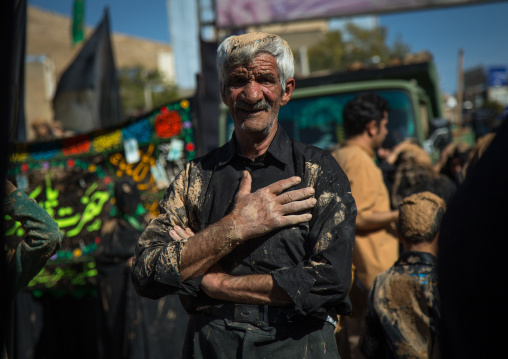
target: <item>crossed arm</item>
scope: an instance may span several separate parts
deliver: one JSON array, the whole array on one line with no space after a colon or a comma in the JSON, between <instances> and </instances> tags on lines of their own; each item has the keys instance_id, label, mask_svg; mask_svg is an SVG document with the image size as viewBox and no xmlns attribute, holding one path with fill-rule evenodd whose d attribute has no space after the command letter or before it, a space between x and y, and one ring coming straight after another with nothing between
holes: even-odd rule
<instances>
[{"instance_id":1,"label":"crossed arm","mask_svg":"<svg viewBox=\"0 0 508 359\"><path fill-rule=\"evenodd\" d=\"M201 284L201 289L210 297L221 300L251 304L259 304L282 305L291 303L291 300L283 290L276 284L271 275L259 274L240 276L235 276L225 273L219 263L215 263L208 270L203 277ZM188 227L184 229L176 225L173 230L170 231L170 235L173 240L180 240L185 238L189 238L195 235Z\"/></svg>"},{"instance_id":2,"label":"crossed arm","mask_svg":"<svg viewBox=\"0 0 508 359\"><path fill-rule=\"evenodd\" d=\"M206 228L202 232L195 234L188 228L184 229L176 226L170 231L170 235L173 240L189 239L181 252L181 277L182 281L204 275L200 288L210 297L223 300L254 304L284 305L291 303L291 299L275 282L271 275L256 274L243 276L233 276L225 273L217 262L224 256L230 252L240 243L267 233L279 228L298 224L310 220L312 216L308 213L302 214L294 213L312 209L316 203L313 188L309 187L282 193L302 181L298 176L279 181L251 194L251 178L249 173L245 171L242 178L239 189L235 198L235 206L231 213L218 222Z\"/></svg>"}]
</instances>

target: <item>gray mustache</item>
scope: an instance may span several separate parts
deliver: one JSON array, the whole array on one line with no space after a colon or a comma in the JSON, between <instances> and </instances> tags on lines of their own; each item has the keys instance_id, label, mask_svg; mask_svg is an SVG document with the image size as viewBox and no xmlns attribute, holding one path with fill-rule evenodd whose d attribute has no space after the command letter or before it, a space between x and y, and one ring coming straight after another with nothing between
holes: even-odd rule
<instances>
[{"instance_id":1,"label":"gray mustache","mask_svg":"<svg viewBox=\"0 0 508 359\"><path fill-rule=\"evenodd\" d=\"M263 110L267 111L270 110L271 106L268 101L262 99L255 104L253 105L246 102L242 100L239 100L235 101L234 106L234 110L238 110L253 111Z\"/></svg>"}]
</instances>

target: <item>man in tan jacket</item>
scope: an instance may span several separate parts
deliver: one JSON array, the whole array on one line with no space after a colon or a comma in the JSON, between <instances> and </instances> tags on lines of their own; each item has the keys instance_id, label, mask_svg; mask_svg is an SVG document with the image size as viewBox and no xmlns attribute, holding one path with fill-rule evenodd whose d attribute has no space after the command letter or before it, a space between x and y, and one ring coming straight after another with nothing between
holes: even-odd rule
<instances>
[{"instance_id":1,"label":"man in tan jacket","mask_svg":"<svg viewBox=\"0 0 508 359\"><path fill-rule=\"evenodd\" d=\"M384 183L382 173L375 162L375 152L382 144L388 132L386 127L388 122L387 109L387 102L377 94L371 93L364 93L359 95L345 106L343 113L344 125L347 141L333 155L348 177L351 185L352 194L356 202L358 213L356 223L355 245L353 253L354 279L350 294L353 307L353 316L345 321L353 355L357 358L356 345L369 290L376 276L391 267L398 258L398 243L396 238L392 233L393 227L398 219L398 211L390 209L389 193Z\"/></svg>"}]
</instances>

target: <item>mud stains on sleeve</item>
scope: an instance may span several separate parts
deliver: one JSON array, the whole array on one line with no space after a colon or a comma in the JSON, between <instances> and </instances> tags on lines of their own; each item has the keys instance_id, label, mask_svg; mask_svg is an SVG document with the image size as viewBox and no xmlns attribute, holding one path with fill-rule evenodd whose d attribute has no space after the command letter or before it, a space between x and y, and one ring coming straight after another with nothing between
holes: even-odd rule
<instances>
[{"instance_id":1,"label":"mud stains on sleeve","mask_svg":"<svg viewBox=\"0 0 508 359\"><path fill-rule=\"evenodd\" d=\"M322 235L314 248L314 253L318 253L321 252L326 249L331 245L333 241L333 237L331 233L327 232L329 233L325 233Z\"/></svg>"},{"instance_id":2,"label":"mud stains on sleeve","mask_svg":"<svg viewBox=\"0 0 508 359\"><path fill-rule=\"evenodd\" d=\"M318 179L322 172L321 166L318 164L309 162L305 162L305 172L304 177L302 181L305 185L306 186L315 188Z\"/></svg>"},{"instance_id":3,"label":"mud stains on sleeve","mask_svg":"<svg viewBox=\"0 0 508 359\"><path fill-rule=\"evenodd\" d=\"M203 199L202 197L204 193L204 186L203 179L200 173L196 169L189 171L188 178L188 185L185 198L188 202L187 204L192 207L200 206Z\"/></svg>"},{"instance_id":4,"label":"mud stains on sleeve","mask_svg":"<svg viewBox=\"0 0 508 359\"><path fill-rule=\"evenodd\" d=\"M346 216L346 207L339 196L335 193L327 192L323 192L319 197L316 205L318 213L324 212L324 209L330 206L333 206L332 216L323 225L320 236L314 249L314 253L318 253L328 248L336 238L334 238L335 229L343 222Z\"/></svg>"},{"instance_id":5,"label":"mud stains on sleeve","mask_svg":"<svg viewBox=\"0 0 508 359\"><path fill-rule=\"evenodd\" d=\"M169 187L163 199L160 203L161 214L151 221L139 239L133 264L133 279L138 293L142 292L151 295L152 291L151 286L153 281L172 285L180 282L180 253L187 240L173 241L168 233L176 225L183 227L189 227L189 222L186 207L188 203L187 196L189 188L188 174L191 165L189 163L185 170L181 171Z\"/></svg>"},{"instance_id":6,"label":"mud stains on sleeve","mask_svg":"<svg viewBox=\"0 0 508 359\"><path fill-rule=\"evenodd\" d=\"M171 274L175 275L180 276L180 265L181 251L183 247L186 243L188 239L183 239L177 242L179 243L174 242L164 248L160 255L159 262L156 266L160 267L163 271L165 267Z\"/></svg>"},{"instance_id":7,"label":"mud stains on sleeve","mask_svg":"<svg viewBox=\"0 0 508 359\"><path fill-rule=\"evenodd\" d=\"M161 211L161 215L166 215L166 220L171 227L177 224L186 228L188 224L186 206L186 195L188 182L187 177L189 169L189 165L187 165L186 169L177 176L168 189L164 198L160 203Z\"/></svg>"},{"instance_id":8,"label":"mud stains on sleeve","mask_svg":"<svg viewBox=\"0 0 508 359\"><path fill-rule=\"evenodd\" d=\"M191 161L187 166L172 183L163 201L161 202L161 206L170 218L171 226L177 225L190 228L195 232L202 230L199 218L200 207L201 209L205 200L206 187L204 174Z\"/></svg>"},{"instance_id":9,"label":"mud stains on sleeve","mask_svg":"<svg viewBox=\"0 0 508 359\"><path fill-rule=\"evenodd\" d=\"M337 199L341 200L340 199L337 194L328 192L323 192L319 197L317 200L316 206L319 208L324 208L329 205L332 201L333 200L337 201Z\"/></svg>"}]
</instances>

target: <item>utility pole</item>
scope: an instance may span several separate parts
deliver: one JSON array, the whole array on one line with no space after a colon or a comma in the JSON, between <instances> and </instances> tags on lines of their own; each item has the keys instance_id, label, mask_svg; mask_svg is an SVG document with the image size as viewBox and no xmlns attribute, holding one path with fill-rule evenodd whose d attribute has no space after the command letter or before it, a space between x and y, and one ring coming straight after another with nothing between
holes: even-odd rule
<instances>
[{"instance_id":1,"label":"utility pole","mask_svg":"<svg viewBox=\"0 0 508 359\"><path fill-rule=\"evenodd\" d=\"M196 74L201 73L201 64L200 47L198 30L198 11L197 0L166 0L166 5L168 14L170 38L170 41L175 60L176 83L180 91L184 93L188 96L195 91L197 86L196 79Z\"/></svg>"},{"instance_id":2,"label":"utility pole","mask_svg":"<svg viewBox=\"0 0 508 359\"><path fill-rule=\"evenodd\" d=\"M310 74L310 70L308 57L307 46L303 45L299 48L301 72L303 76L307 76Z\"/></svg>"},{"instance_id":3,"label":"utility pole","mask_svg":"<svg viewBox=\"0 0 508 359\"><path fill-rule=\"evenodd\" d=\"M456 120L457 128L461 128L462 126L462 114L463 92L463 61L464 53L463 48L459 49L458 64L458 72L457 95L457 99Z\"/></svg>"}]
</instances>

